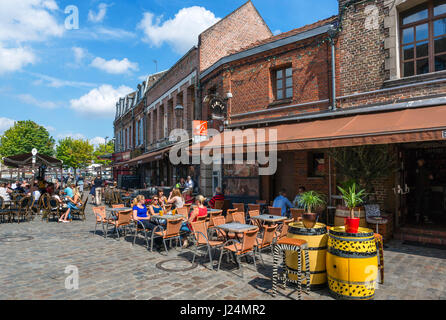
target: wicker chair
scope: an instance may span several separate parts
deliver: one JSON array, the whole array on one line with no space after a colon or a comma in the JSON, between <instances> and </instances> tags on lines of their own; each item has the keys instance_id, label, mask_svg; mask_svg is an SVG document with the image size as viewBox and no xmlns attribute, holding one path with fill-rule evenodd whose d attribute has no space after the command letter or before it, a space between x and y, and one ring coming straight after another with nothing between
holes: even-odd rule
<instances>
[{"instance_id":1,"label":"wicker chair","mask_svg":"<svg viewBox=\"0 0 446 320\"><path fill-rule=\"evenodd\" d=\"M237 263L241 272L243 279L243 271L241 263L241 258L249 255L253 258L255 267L257 270L256 261L255 263L256 255L256 247L257 237L259 230L257 227L256 229L248 231L243 232L243 239L242 243L235 240L230 240L225 243L221 252L219 260L218 269L216 270L220 270L221 263L222 257L225 253L227 254L231 253L235 255Z\"/></svg>"},{"instance_id":2,"label":"wicker chair","mask_svg":"<svg viewBox=\"0 0 446 320\"><path fill-rule=\"evenodd\" d=\"M261 252L266 249L270 249L274 243L276 232L278 225L276 224L277 225L267 226L263 226L263 234L261 238L257 238L257 250L261 259L263 265L264 265L263 256L262 258ZM273 254L272 249L271 251Z\"/></svg>"},{"instance_id":3,"label":"wicker chair","mask_svg":"<svg viewBox=\"0 0 446 320\"><path fill-rule=\"evenodd\" d=\"M281 212L282 210L282 209L277 207L273 207L269 206L268 209L268 213L271 215L278 216L282 216Z\"/></svg>"},{"instance_id":4,"label":"wicker chair","mask_svg":"<svg viewBox=\"0 0 446 320\"><path fill-rule=\"evenodd\" d=\"M118 240L120 237L119 232L119 228L124 227L125 231L124 237L125 237L127 232L127 228L130 224L131 222L131 218L132 210L129 210L125 211L119 211L117 220L108 220L106 221L107 225L105 234L105 238L107 238L108 234L108 229L109 225L110 225L114 226L114 230L116 233L118 237L117 236Z\"/></svg>"},{"instance_id":5,"label":"wicker chair","mask_svg":"<svg viewBox=\"0 0 446 320\"><path fill-rule=\"evenodd\" d=\"M210 269L213 270L214 268L212 256L212 249L221 248L225 242L219 240L215 241L209 239L207 235L207 226L205 221L201 221L199 222L195 222L191 223L193 238L193 244L194 254L193 258L192 263L194 263L198 250L202 248L207 248L207 253L203 257L204 260L208 254L209 255L210 263Z\"/></svg>"},{"instance_id":6,"label":"wicker chair","mask_svg":"<svg viewBox=\"0 0 446 320\"><path fill-rule=\"evenodd\" d=\"M151 238L151 253L153 250L153 243L155 238L162 238L164 247L167 254L168 250L167 247L166 242L168 239L171 243L173 239L176 239L178 243L180 239L180 231L182 224L184 220L183 217L173 220L167 220L166 228L164 229L162 226L158 226L153 230Z\"/></svg>"},{"instance_id":7,"label":"wicker chair","mask_svg":"<svg viewBox=\"0 0 446 320\"><path fill-rule=\"evenodd\" d=\"M236 208L238 212L245 212L245 204L243 203L233 203L233 207L235 210Z\"/></svg>"},{"instance_id":8,"label":"wicker chair","mask_svg":"<svg viewBox=\"0 0 446 320\"><path fill-rule=\"evenodd\" d=\"M72 209L70 213L73 215L77 215L80 219L82 216L82 221L84 221L86 220L85 209L87 204L88 198L87 196L82 203L82 205L80 209L76 210L77 209Z\"/></svg>"},{"instance_id":9,"label":"wicker chair","mask_svg":"<svg viewBox=\"0 0 446 320\"><path fill-rule=\"evenodd\" d=\"M293 218L294 222L298 222L302 220L302 215L303 215L305 211L304 209L290 208L291 216Z\"/></svg>"}]
</instances>

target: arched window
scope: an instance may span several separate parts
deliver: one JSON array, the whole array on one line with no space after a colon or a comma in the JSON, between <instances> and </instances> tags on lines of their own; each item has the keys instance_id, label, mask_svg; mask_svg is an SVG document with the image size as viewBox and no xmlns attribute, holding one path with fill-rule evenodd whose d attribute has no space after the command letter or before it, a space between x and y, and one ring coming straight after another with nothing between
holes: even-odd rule
<instances>
[{"instance_id":1,"label":"arched window","mask_svg":"<svg viewBox=\"0 0 446 320\"><path fill-rule=\"evenodd\" d=\"M446 70L446 0L430 0L424 3L400 14L400 34L401 56L402 76L405 77Z\"/></svg>"}]
</instances>

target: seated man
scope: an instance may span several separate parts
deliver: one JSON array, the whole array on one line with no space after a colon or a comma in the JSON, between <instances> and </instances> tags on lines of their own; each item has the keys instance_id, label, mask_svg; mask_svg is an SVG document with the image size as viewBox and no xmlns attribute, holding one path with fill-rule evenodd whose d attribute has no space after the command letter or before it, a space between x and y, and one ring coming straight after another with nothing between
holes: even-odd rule
<instances>
[{"instance_id":1,"label":"seated man","mask_svg":"<svg viewBox=\"0 0 446 320\"><path fill-rule=\"evenodd\" d=\"M218 201L223 201L225 200L224 195L222 192L220 187L217 187L215 193L215 195L210 199L208 204L211 208L215 209L215 202Z\"/></svg>"},{"instance_id":2,"label":"seated man","mask_svg":"<svg viewBox=\"0 0 446 320\"><path fill-rule=\"evenodd\" d=\"M295 198L293 202L294 208L300 209L304 209L304 207L300 202L301 197L302 195L306 190L304 186L300 186L302 187L299 187L298 193Z\"/></svg>"},{"instance_id":3,"label":"seated man","mask_svg":"<svg viewBox=\"0 0 446 320\"><path fill-rule=\"evenodd\" d=\"M275 198L273 203L273 207L281 208L281 212L282 216L287 216L287 209L289 208L293 208L293 204L290 202L286 196L286 191L285 189L281 189L280 193L279 191L279 196Z\"/></svg>"}]
</instances>

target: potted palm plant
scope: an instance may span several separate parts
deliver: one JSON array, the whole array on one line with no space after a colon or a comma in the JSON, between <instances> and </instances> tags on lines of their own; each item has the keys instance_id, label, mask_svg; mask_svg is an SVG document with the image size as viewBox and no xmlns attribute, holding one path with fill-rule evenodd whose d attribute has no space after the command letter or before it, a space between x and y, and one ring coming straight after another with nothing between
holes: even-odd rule
<instances>
[{"instance_id":1,"label":"potted palm plant","mask_svg":"<svg viewBox=\"0 0 446 320\"><path fill-rule=\"evenodd\" d=\"M350 211L350 218L345 218L345 226L346 232L351 233L357 233L359 227L360 217L356 218L354 213L357 206L364 202L365 193L365 189L357 191L357 187L356 183L352 183L349 187L345 189L339 186L337 187L341 193L346 205Z\"/></svg>"},{"instance_id":2,"label":"potted palm plant","mask_svg":"<svg viewBox=\"0 0 446 320\"><path fill-rule=\"evenodd\" d=\"M311 211L314 209L323 206L325 203L323 196L315 191L309 191L301 194L300 198L299 203L307 211L302 216L302 221L305 227L309 229L314 227L317 221L318 214Z\"/></svg>"}]
</instances>

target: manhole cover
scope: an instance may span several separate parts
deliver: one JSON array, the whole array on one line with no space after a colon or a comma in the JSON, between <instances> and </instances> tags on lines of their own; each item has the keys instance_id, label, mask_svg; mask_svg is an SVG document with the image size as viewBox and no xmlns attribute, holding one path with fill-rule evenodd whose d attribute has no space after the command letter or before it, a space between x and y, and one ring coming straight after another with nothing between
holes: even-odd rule
<instances>
[{"instance_id":1,"label":"manhole cover","mask_svg":"<svg viewBox=\"0 0 446 320\"><path fill-rule=\"evenodd\" d=\"M157 263L156 267L161 270L171 272L183 272L191 270L196 268L198 265L197 263L193 263L193 264L189 261L185 259L169 259L171 260L167 260Z\"/></svg>"},{"instance_id":2,"label":"manhole cover","mask_svg":"<svg viewBox=\"0 0 446 320\"><path fill-rule=\"evenodd\" d=\"M6 236L4 237L0 237L0 242L21 242L33 240L34 238L30 236Z\"/></svg>"}]
</instances>

